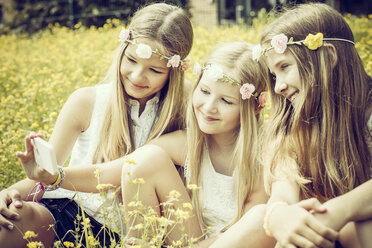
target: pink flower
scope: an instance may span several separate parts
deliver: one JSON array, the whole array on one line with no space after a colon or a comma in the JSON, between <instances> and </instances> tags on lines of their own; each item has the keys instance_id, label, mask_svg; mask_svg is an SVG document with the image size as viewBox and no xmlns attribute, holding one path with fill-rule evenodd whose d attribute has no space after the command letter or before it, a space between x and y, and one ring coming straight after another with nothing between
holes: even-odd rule
<instances>
[{"instance_id":1,"label":"pink flower","mask_svg":"<svg viewBox=\"0 0 372 248\"><path fill-rule=\"evenodd\" d=\"M130 30L123 30L125 29L121 30L120 34L119 35L119 42L123 42L122 43L129 39L130 35Z\"/></svg>"},{"instance_id":2,"label":"pink flower","mask_svg":"<svg viewBox=\"0 0 372 248\"><path fill-rule=\"evenodd\" d=\"M168 60L167 67L178 67L180 63L181 59L179 55L175 55L173 56Z\"/></svg>"},{"instance_id":3,"label":"pink flower","mask_svg":"<svg viewBox=\"0 0 372 248\"><path fill-rule=\"evenodd\" d=\"M267 100L267 92L261 92L258 98L258 105L262 108L264 108L266 104Z\"/></svg>"},{"instance_id":4,"label":"pink flower","mask_svg":"<svg viewBox=\"0 0 372 248\"><path fill-rule=\"evenodd\" d=\"M248 99L252 96L255 90L255 86L252 84L246 83L242 85L240 89L240 94L241 92L242 98L243 100Z\"/></svg>"},{"instance_id":5,"label":"pink flower","mask_svg":"<svg viewBox=\"0 0 372 248\"><path fill-rule=\"evenodd\" d=\"M273 37L271 41L271 46L274 48L275 52L282 54L286 50L288 41L288 37L282 33Z\"/></svg>"},{"instance_id":6,"label":"pink flower","mask_svg":"<svg viewBox=\"0 0 372 248\"><path fill-rule=\"evenodd\" d=\"M189 61L183 61L185 62L181 63L181 68L179 68L183 71L185 71L189 69L190 68L190 64Z\"/></svg>"},{"instance_id":7,"label":"pink flower","mask_svg":"<svg viewBox=\"0 0 372 248\"><path fill-rule=\"evenodd\" d=\"M193 67L193 73L198 76L200 76L202 71L202 68L198 62L195 62L194 66Z\"/></svg>"}]
</instances>

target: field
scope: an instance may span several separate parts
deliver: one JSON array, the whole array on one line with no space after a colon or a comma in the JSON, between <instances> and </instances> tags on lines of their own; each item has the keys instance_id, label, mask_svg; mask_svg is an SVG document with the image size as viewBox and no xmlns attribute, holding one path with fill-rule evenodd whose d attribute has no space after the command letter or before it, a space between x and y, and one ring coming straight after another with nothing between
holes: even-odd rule
<instances>
[{"instance_id":1,"label":"field","mask_svg":"<svg viewBox=\"0 0 372 248\"><path fill-rule=\"evenodd\" d=\"M29 37L17 35L6 35L0 36L0 152L0 191L25 177L20 164L15 155L17 151L22 151L24 137L31 131L41 132L48 139L51 133L60 109L70 94L78 88L99 83L110 66L114 51L118 45L118 35L122 27L119 20L109 20L103 28L90 28L80 27L77 23L75 31L56 25L51 25L48 29ZM194 45L190 55L191 62L202 61L203 57L216 45L220 42L239 41L245 41L257 44L259 40L259 35L269 20L263 11L255 21L252 27L239 26L225 27L215 27L210 30L200 27L195 27ZM372 14L368 17L358 17L350 15L345 16L354 33L356 41L356 47L364 63L368 74L372 75L372 34L371 23ZM191 81L195 80L190 69L185 76Z\"/></svg>"}]
</instances>

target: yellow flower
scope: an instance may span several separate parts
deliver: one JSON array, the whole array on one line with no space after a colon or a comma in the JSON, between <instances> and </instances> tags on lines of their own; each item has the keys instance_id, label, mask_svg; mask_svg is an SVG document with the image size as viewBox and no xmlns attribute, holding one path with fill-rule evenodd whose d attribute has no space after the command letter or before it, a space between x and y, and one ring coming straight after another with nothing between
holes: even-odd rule
<instances>
[{"instance_id":1,"label":"yellow flower","mask_svg":"<svg viewBox=\"0 0 372 248\"><path fill-rule=\"evenodd\" d=\"M97 168L94 172L95 177L98 178L100 177L101 171L98 169Z\"/></svg>"},{"instance_id":2,"label":"yellow flower","mask_svg":"<svg viewBox=\"0 0 372 248\"><path fill-rule=\"evenodd\" d=\"M114 186L111 184L98 184L96 187L97 190L100 191L105 191L113 188Z\"/></svg>"},{"instance_id":3,"label":"yellow flower","mask_svg":"<svg viewBox=\"0 0 372 248\"><path fill-rule=\"evenodd\" d=\"M24 234L23 239L28 240L26 239L32 238L36 238L37 236L38 235L34 233L36 232L30 231L26 231Z\"/></svg>"},{"instance_id":4,"label":"yellow flower","mask_svg":"<svg viewBox=\"0 0 372 248\"><path fill-rule=\"evenodd\" d=\"M128 158L125 159L125 161L126 163L136 165L136 161L135 163L134 159L128 157Z\"/></svg>"},{"instance_id":5,"label":"yellow flower","mask_svg":"<svg viewBox=\"0 0 372 248\"><path fill-rule=\"evenodd\" d=\"M181 195L178 191L174 190L172 190L169 194L169 196L177 198L179 198Z\"/></svg>"},{"instance_id":6,"label":"yellow flower","mask_svg":"<svg viewBox=\"0 0 372 248\"><path fill-rule=\"evenodd\" d=\"M145 182L146 181L142 178L137 178L131 181L133 182L131 183L136 184L144 184Z\"/></svg>"},{"instance_id":7,"label":"yellow flower","mask_svg":"<svg viewBox=\"0 0 372 248\"><path fill-rule=\"evenodd\" d=\"M87 238L88 242L88 244L93 246L94 245L96 244L96 239L92 236L88 236L88 240Z\"/></svg>"},{"instance_id":8,"label":"yellow flower","mask_svg":"<svg viewBox=\"0 0 372 248\"><path fill-rule=\"evenodd\" d=\"M30 248L39 248L44 247L42 243L40 242L35 241L27 243L27 247Z\"/></svg>"},{"instance_id":9,"label":"yellow flower","mask_svg":"<svg viewBox=\"0 0 372 248\"><path fill-rule=\"evenodd\" d=\"M66 242L63 242L63 245L68 248L70 247L74 247L74 243L68 241L64 241Z\"/></svg>"},{"instance_id":10,"label":"yellow flower","mask_svg":"<svg viewBox=\"0 0 372 248\"><path fill-rule=\"evenodd\" d=\"M193 191L199 188L197 186L196 184L188 184L187 187L188 189Z\"/></svg>"},{"instance_id":11,"label":"yellow flower","mask_svg":"<svg viewBox=\"0 0 372 248\"><path fill-rule=\"evenodd\" d=\"M183 203L183 207L186 208L191 209L189 210L193 210L193 207L191 203Z\"/></svg>"},{"instance_id":12,"label":"yellow flower","mask_svg":"<svg viewBox=\"0 0 372 248\"><path fill-rule=\"evenodd\" d=\"M310 34L307 36L303 43L307 47L311 50L315 50L322 46L323 44L323 34L321 33L317 33L316 35Z\"/></svg>"},{"instance_id":13,"label":"yellow flower","mask_svg":"<svg viewBox=\"0 0 372 248\"><path fill-rule=\"evenodd\" d=\"M90 219L88 218L84 218L82 222L80 223L85 226L89 224L90 224Z\"/></svg>"}]
</instances>

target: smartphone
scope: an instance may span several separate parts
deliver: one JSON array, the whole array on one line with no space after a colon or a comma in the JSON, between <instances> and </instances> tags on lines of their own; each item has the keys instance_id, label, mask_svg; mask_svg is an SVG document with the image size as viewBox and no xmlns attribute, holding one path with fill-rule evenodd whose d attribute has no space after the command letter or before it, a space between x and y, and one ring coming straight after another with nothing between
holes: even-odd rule
<instances>
[{"instance_id":1,"label":"smartphone","mask_svg":"<svg viewBox=\"0 0 372 248\"><path fill-rule=\"evenodd\" d=\"M33 139L34 153L36 163L42 168L46 169L48 172L54 175L58 173L58 169L55 151L53 145L52 145L41 138L37 137Z\"/></svg>"}]
</instances>

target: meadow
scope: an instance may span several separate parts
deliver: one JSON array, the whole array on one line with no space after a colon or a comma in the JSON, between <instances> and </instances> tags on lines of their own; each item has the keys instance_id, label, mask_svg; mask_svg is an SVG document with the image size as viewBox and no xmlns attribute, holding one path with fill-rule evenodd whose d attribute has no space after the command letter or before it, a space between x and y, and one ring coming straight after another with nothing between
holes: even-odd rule
<instances>
[{"instance_id":1,"label":"meadow","mask_svg":"<svg viewBox=\"0 0 372 248\"><path fill-rule=\"evenodd\" d=\"M77 24L73 30L57 25L51 25L45 30L31 36L10 34L0 36L0 191L25 177L21 166L15 154L24 149L24 137L31 131L40 132L48 139L52 131L58 114L69 95L78 88L97 84L103 78L111 63L114 51L118 45L118 35L123 26L119 20L108 20L106 24L100 28L93 27L87 28ZM217 43L235 41L247 41L255 44L259 42L260 34L265 26L270 21L265 12L261 12L250 27L244 26L216 27L209 29L195 26L195 40L190 56L191 63L201 60ZM359 17L350 15L344 15L355 34L356 47L364 63L368 74L372 75L372 36L371 21L372 15ZM186 78L191 82L196 80L190 69L186 74Z\"/></svg>"}]
</instances>

